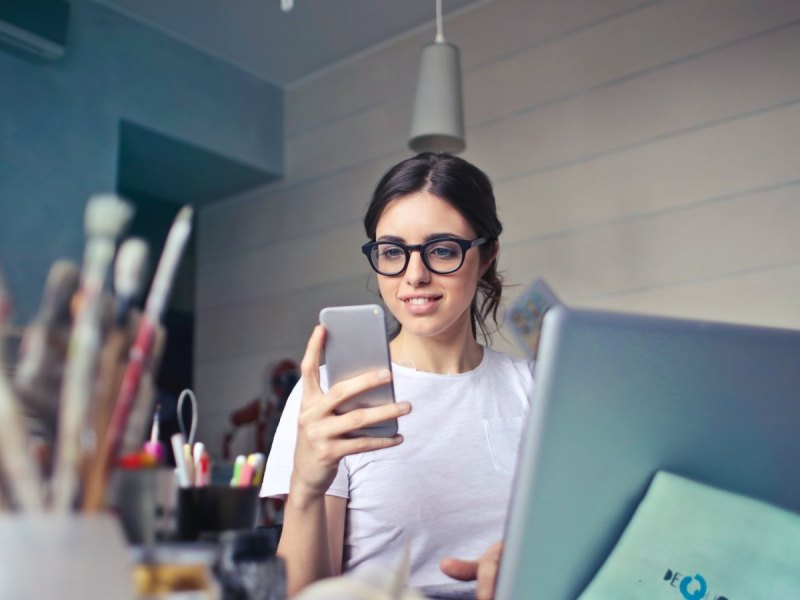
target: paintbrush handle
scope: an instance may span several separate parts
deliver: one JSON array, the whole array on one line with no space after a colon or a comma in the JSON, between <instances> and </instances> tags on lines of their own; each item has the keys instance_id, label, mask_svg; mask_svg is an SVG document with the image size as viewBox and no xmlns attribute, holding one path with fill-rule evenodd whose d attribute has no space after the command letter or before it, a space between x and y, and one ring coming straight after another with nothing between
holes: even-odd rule
<instances>
[{"instance_id":1,"label":"paintbrush handle","mask_svg":"<svg viewBox=\"0 0 800 600\"><path fill-rule=\"evenodd\" d=\"M132 347L111 418L101 446L95 460L93 471L87 484L83 509L89 511L95 511L100 509L104 500L108 477L118 457L129 416L137 395L142 374L153 347L155 335L155 328L146 315L143 315Z\"/></svg>"},{"instance_id":2,"label":"paintbrush handle","mask_svg":"<svg viewBox=\"0 0 800 600\"><path fill-rule=\"evenodd\" d=\"M89 396L92 384L95 358L99 340L99 333L92 317L75 325L75 331L70 341L68 356L70 356L65 373L61 406L59 412L59 417L55 468L53 478L53 509L58 512L66 512L72 509L74 500L78 491L81 456L81 436L89 403Z\"/></svg>"},{"instance_id":3,"label":"paintbrush handle","mask_svg":"<svg viewBox=\"0 0 800 600\"><path fill-rule=\"evenodd\" d=\"M100 324L101 304L106 271L114 255L114 240L103 238L90 238L87 244L83 278L81 285L82 303L77 313L69 344L60 405L55 468L53 478L53 510L64 513L71 510L78 491L82 453L81 446L81 434L86 424L85 420L90 401L101 340Z\"/></svg>"},{"instance_id":4,"label":"paintbrush handle","mask_svg":"<svg viewBox=\"0 0 800 600\"><path fill-rule=\"evenodd\" d=\"M109 335L101 356L100 373L94 405L94 422L96 445L97 450L87 459L85 485L82 501L82 511L95 512L104 509L108 468L108 455L105 448L109 425L114 406L125 371L125 361L130 339L127 329L114 328Z\"/></svg>"},{"instance_id":5,"label":"paintbrush handle","mask_svg":"<svg viewBox=\"0 0 800 600\"><path fill-rule=\"evenodd\" d=\"M155 375L158 370L165 337L164 327L158 326L155 330L151 349L145 367L141 375L139 387L128 416L126 427L122 438L119 453L122 455L138 451L146 437L152 423L154 399L157 393L157 387L155 383Z\"/></svg>"},{"instance_id":6,"label":"paintbrush handle","mask_svg":"<svg viewBox=\"0 0 800 600\"><path fill-rule=\"evenodd\" d=\"M129 359L108 429L108 436L112 458L118 455L132 409L136 401L143 373L151 354L155 339L156 329L154 324L150 322L146 315L142 317L134 344L131 349Z\"/></svg>"},{"instance_id":7,"label":"paintbrush handle","mask_svg":"<svg viewBox=\"0 0 800 600\"><path fill-rule=\"evenodd\" d=\"M0 461L7 485L19 508L30 511L43 511L44 505L38 467L28 452L25 433L26 429L13 392L4 371L0 370Z\"/></svg>"},{"instance_id":8,"label":"paintbrush handle","mask_svg":"<svg viewBox=\"0 0 800 600\"><path fill-rule=\"evenodd\" d=\"M26 441L24 424L18 401L13 391L5 370L5 338L6 320L10 312L11 303L5 289L2 273L0 273L0 465L3 471L6 488L21 509L43 511L44 505L38 468L28 452Z\"/></svg>"}]
</instances>

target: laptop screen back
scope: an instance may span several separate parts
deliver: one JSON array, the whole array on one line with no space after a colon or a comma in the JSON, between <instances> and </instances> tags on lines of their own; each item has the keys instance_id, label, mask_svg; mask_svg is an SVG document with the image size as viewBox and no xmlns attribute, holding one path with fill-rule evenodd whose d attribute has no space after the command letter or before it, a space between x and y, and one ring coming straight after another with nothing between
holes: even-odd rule
<instances>
[{"instance_id":1,"label":"laptop screen back","mask_svg":"<svg viewBox=\"0 0 800 600\"><path fill-rule=\"evenodd\" d=\"M569 309L560 305L547 312L535 373L535 392L511 505L496 598L574 599L585 588L614 546L655 473L660 469L800 512L800 331L794 331Z\"/></svg>"}]
</instances>

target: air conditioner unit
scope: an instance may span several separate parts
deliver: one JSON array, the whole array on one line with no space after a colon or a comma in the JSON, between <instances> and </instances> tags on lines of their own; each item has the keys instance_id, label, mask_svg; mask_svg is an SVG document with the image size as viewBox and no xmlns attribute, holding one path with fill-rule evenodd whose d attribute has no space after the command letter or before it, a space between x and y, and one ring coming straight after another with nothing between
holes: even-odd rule
<instances>
[{"instance_id":1,"label":"air conditioner unit","mask_svg":"<svg viewBox=\"0 0 800 600\"><path fill-rule=\"evenodd\" d=\"M70 11L70 4L63 0L0 0L0 44L17 53L33 56L40 59L55 60L62 57L65 51Z\"/></svg>"}]
</instances>

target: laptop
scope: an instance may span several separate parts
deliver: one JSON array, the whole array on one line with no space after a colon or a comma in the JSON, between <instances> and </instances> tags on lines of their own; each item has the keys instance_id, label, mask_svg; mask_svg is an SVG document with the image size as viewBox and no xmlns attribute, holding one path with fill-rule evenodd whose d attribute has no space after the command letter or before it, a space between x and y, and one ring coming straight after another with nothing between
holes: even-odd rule
<instances>
[{"instance_id":1,"label":"laptop","mask_svg":"<svg viewBox=\"0 0 800 600\"><path fill-rule=\"evenodd\" d=\"M497 580L496 599L539 598L545 600L574 599L583 591L612 550L658 469L751 497L800 513L800 331L591 311L555 306L545 315L535 372L535 391L507 522L504 553Z\"/></svg>"}]
</instances>

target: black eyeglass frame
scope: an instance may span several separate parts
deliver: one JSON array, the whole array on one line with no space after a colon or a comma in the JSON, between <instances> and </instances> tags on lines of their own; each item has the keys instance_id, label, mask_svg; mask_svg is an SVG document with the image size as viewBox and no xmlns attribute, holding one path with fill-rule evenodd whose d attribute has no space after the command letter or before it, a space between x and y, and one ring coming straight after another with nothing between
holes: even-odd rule
<instances>
[{"instance_id":1,"label":"black eyeglass frame","mask_svg":"<svg viewBox=\"0 0 800 600\"><path fill-rule=\"evenodd\" d=\"M423 263L428 270L435 274L444 275L455 273L463 266L467 251L471 248L485 244L491 238L481 237L471 240L452 237L444 237L431 240L422 244L410 245L392 241L374 241L363 244L361 248L362 252L366 256L371 267L378 274L389 277L401 276L407 268L413 251L419 251ZM461 249L461 259L458 265L452 269L444 271L433 268L428 261L425 250L429 247L441 242L455 242ZM373 262L372 250L382 245L398 247L404 252L405 260L402 268L395 273L388 274L380 271Z\"/></svg>"}]
</instances>

